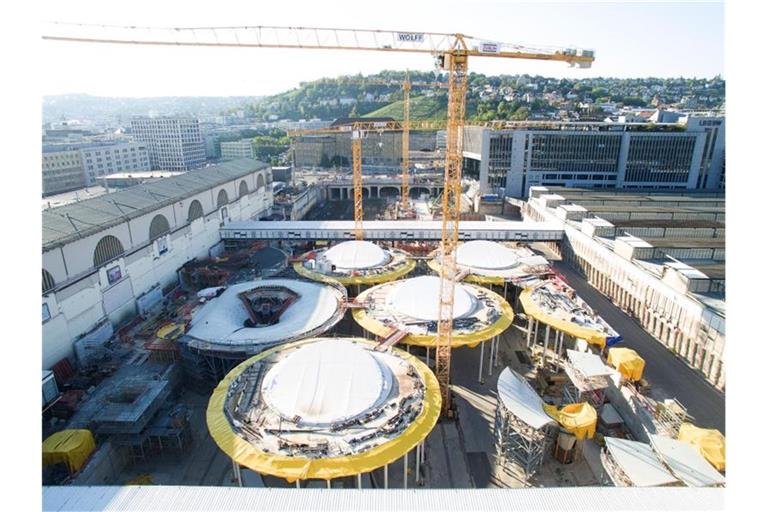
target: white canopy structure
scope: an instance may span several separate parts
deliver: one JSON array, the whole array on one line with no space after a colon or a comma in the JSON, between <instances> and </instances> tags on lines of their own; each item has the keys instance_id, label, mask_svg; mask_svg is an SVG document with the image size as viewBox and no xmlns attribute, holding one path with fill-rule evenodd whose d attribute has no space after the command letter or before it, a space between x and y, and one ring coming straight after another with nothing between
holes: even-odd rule
<instances>
[{"instance_id":1,"label":"white canopy structure","mask_svg":"<svg viewBox=\"0 0 768 512\"><path fill-rule=\"evenodd\" d=\"M720 486L725 484L725 479L701 454L697 448L688 443L667 437L651 434L650 438L652 447L665 464L671 469L672 473L690 487L705 487Z\"/></svg>"},{"instance_id":2,"label":"white canopy structure","mask_svg":"<svg viewBox=\"0 0 768 512\"><path fill-rule=\"evenodd\" d=\"M381 247L369 241L353 240L340 243L330 248L323 253L323 257L330 263L340 269L364 269L382 265L388 261L390 257Z\"/></svg>"},{"instance_id":3,"label":"white canopy structure","mask_svg":"<svg viewBox=\"0 0 768 512\"><path fill-rule=\"evenodd\" d=\"M388 297L388 301L397 312L417 319L433 321L438 319L439 311L440 278L436 276L421 276L399 282ZM454 289L454 295L453 318L460 318L465 317L474 311L476 302L473 296L458 282Z\"/></svg>"},{"instance_id":4,"label":"white canopy structure","mask_svg":"<svg viewBox=\"0 0 768 512\"><path fill-rule=\"evenodd\" d=\"M500 375L497 383L498 399L495 422L495 436L497 453L505 462L512 461L521 467L526 478L530 477L541 463L545 451L557 428L557 422L543 411L544 402L523 377L506 367Z\"/></svg>"},{"instance_id":5,"label":"white canopy structure","mask_svg":"<svg viewBox=\"0 0 768 512\"><path fill-rule=\"evenodd\" d=\"M307 345L281 360L265 375L262 387L262 395L266 403L286 419L300 417L302 423L319 426L345 421L377 406L388 396L392 387L392 372L381 364L366 347L334 338Z\"/></svg>"},{"instance_id":6,"label":"white canopy structure","mask_svg":"<svg viewBox=\"0 0 768 512\"><path fill-rule=\"evenodd\" d=\"M680 484L680 480L668 471L657 457L650 445L640 442L612 437L604 437L606 447L601 454L602 463L608 475L616 486L625 487L641 487L674 486Z\"/></svg>"}]
</instances>

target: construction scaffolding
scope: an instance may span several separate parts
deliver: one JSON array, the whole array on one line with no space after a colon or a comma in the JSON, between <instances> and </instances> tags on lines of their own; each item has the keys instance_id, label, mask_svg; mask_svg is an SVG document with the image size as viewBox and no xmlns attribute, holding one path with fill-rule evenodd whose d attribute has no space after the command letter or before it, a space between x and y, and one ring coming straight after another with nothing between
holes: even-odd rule
<instances>
[{"instance_id":1,"label":"construction scaffolding","mask_svg":"<svg viewBox=\"0 0 768 512\"><path fill-rule=\"evenodd\" d=\"M494 435L497 457L504 464L513 463L521 468L526 480L532 476L541 464L545 454L551 444L558 429L557 423L544 412L542 400L522 376L507 368L499 375L498 386L498 399L494 425Z\"/></svg>"}]
</instances>

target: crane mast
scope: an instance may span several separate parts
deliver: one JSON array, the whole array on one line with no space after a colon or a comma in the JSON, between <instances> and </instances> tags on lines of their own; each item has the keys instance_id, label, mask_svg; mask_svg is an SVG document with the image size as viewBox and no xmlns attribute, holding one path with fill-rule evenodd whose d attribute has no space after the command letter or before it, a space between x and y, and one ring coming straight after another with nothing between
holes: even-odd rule
<instances>
[{"instance_id":1,"label":"crane mast","mask_svg":"<svg viewBox=\"0 0 768 512\"><path fill-rule=\"evenodd\" d=\"M403 93L403 130L402 134L401 185L401 208L406 211L409 207L409 164L410 124L410 96L411 84L407 76L402 85Z\"/></svg>"},{"instance_id":2,"label":"crane mast","mask_svg":"<svg viewBox=\"0 0 768 512\"><path fill-rule=\"evenodd\" d=\"M457 33L401 32L396 31L323 28L259 26L182 28L92 25L75 23L48 23L44 29L43 40L142 45L235 47L281 48L327 50L349 50L418 53L430 54L437 57L448 76L447 144L445 166L441 243L442 263L440 275L439 317L436 341L436 374L441 389L443 414L450 410L450 365L453 322L453 307L456 271L455 250L457 245L460 214L462 144L468 64L468 57L473 56L568 62L571 66L590 67L595 58L590 50L527 46L483 40ZM362 238L362 194L360 157L363 131L353 129L353 179L355 183L355 238Z\"/></svg>"}]
</instances>

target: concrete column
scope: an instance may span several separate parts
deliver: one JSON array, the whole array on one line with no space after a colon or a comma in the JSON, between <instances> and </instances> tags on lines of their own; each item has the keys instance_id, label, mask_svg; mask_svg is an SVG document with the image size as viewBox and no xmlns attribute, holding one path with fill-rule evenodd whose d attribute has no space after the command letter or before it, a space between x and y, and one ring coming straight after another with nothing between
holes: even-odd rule
<instances>
[{"instance_id":1,"label":"concrete column","mask_svg":"<svg viewBox=\"0 0 768 512\"><path fill-rule=\"evenodd\" d=\"M361 473L358 473L357 476L357 483L358 489L362 489L362 482Z\"/></svg>"},{"instance_id":2,"label":"concrete column","mask_svg":"<svg viewBox=\"0 0 768 512\"><path fill-rule=\"evenodd\" d=\"M543 368L546 364L546 359L549 341L550 333L550 327L547 323L545 330L544 348L543 349L541 361Z\"/></svg>"},{"instance_id":3,"label":"concrete column","mask_svg":"<svg viewBox=\"0 0 768 512\"><path fill-rule=\"evenodd\" d=\"M483 367L484 351L484 347L485 341L481 342L481 351L479 361L479 369L478 382L482 384L483 382L482 376L483 374Z\"/></svg>"},{"instance_id":4,"label":"concrete column","mask_svg":"<svg viewBox=\"0 0 768 512\"><path fill-rule=\"evenodd\" d=\"M385 464L384 469L384 488L387 489L388 487L388 464Z\"/></svg>"},{"instance_id":5,"label":"concrete column","mask_svg":"<svg viewBox=\"0 0 768 512\"><path fill-rule=\"evenodd\" d=\"M424 441L422 441L421 446L422 446L421 451L421 462L424 463L425 463L426 459L426 440Z\"/></svg>"},{"instance_id":6,"label":"concrete column","mask_svg":"<svg viewBox=\"0 0 768 512\"><path fill-rule=\"evenodd\" d=\"M530 348L531 342L532 331L533 325L533 320L530 316L528 319L528 325L526 337L526 346Z\"/></svg>"},{"instance_id":7,"label":"concrete column","mask_svg":"<svg viewBox=\"0 0 768 512\"><path fill-rule=\"evenodd\" d=\"M295 485L297 489L300 489L301 488L300 484L300 480L298 478L295 482Z\"/></svg>"},{"instance_id":8,"label":"concrete column","mask_svg":"<svg viewBox=\"0 0 768 512\"><path fill-rule=\"evenodd\" d=\"M420 448L420 444L417 444L416 449L416 463L415 468L416 472L415 479L416 484L418 484L420 480L420 467L421 457Z\"/></svg>"},{"instance_id":9,"label":"concrete column","mask_svg":"<svg viewBox=\"0 0 768 512\"><path fill-rule=\"evenodd\" d=\"M329 478L327 481L326 479L327 485L327 489L331 489L331 481Z\"/></svg>"},{"instance_id":10,"label":"concrete column","mask_svg":"<svg viewBox=\"0 0 768 512\"><path fill-rule=\"evenodd\" d=\"M496 338L494 337L490 339L489 356L489 360L488 365L487 372L489 376L493 373L494 355Z\"/></svg>"},{"instance_id":11,"label":"concrete column","mask_svg":"<svg viewBox=\"0 0 768 512\"><path fill-rule=\"evenodd\" d=\"M430 349L427 345L426 350L426 365L429 366L430 360Z\"/></svg>"},{"instance_id":12,"label":"concrete column","mask_svg":"<svg viewBox=\"0 0 768 512\"><path fill-rule=\"evenodd\" d=\"M407 490L407 480L408 460L408 453L406 452L404 456L404 464L403 479L404 477L403 488Z\"/></svg>"},{"instance_id":13,"label":"concrete column","mask_svg":"<svg viewBox=\"0 0 768 512\"><path fill-rule=\"evenodd\" d=\"M539 322L538 320L535 320L535 328L533 340L531 347L532 346L536 344L538 340L538 336Z\"/></svg>"},{"instance_id":14,"label":"concrete column","mask_svg":"<svg viewBox=\"0 0 768 512\"><path fill-rule=\"evenodd\" d=\"M239 487L243 487L241 469L234 459L232 459L233 472Z\"/></svg>"}]
</instances>

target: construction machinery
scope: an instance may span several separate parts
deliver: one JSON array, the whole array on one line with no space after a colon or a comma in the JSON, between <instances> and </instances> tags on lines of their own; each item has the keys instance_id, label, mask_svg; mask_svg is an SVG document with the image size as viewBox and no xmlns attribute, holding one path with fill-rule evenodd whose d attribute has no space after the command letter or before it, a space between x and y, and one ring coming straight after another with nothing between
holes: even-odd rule
<instances>
[{"instance_id":1,"label":"construction machinery","mask_svg":"<svg viewBox=\"0 0 768 512\"><path fill-rule=\"evenodd\" d=\"M590 67L595 58L591 50L548 47L531 47L482 39L458 33L449 33L321 28L261 26L181 28L101 25L70 23L49 23L44 26L43 40L140 45L253 48L279 48L309 50L338 50L392 52L433 55L440 70L447 72L448 84L447 140L444 181L441 251L442 255L439 318L436 355L436 375L441 389L443 413L448 413L451 405L449 385L453 315L453 296L456 273L455 250L457 246L459 229L463 130L469 57L478 57L554 61L564 62L583 68Z\"/></svg>"}]
</instances>

